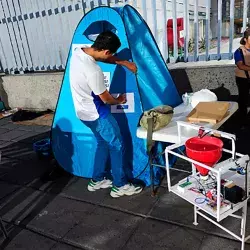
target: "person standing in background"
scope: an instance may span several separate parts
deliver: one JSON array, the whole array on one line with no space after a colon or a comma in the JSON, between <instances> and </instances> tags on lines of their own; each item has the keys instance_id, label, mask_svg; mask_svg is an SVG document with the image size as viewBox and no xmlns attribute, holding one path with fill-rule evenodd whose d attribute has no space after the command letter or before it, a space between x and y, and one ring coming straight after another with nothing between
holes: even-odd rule
<instances>
[{"instance_id":1,"label":"person standing in background","mask_svg":"<svg viewBox=\"0 0 250 250\"><path fill-rule=\"evenodd\" d=\"M236 82L238 89L239 99L238 99L241 124L243 127L247 125L249 125L247 120L248 120L247 114L248 115L247 109L249 101L250 79L250 30L248 27L244 33L244 34L240 42L241 46L234 52L235 63L237 66L235 70Z\"/></svg>"}]
</instances>

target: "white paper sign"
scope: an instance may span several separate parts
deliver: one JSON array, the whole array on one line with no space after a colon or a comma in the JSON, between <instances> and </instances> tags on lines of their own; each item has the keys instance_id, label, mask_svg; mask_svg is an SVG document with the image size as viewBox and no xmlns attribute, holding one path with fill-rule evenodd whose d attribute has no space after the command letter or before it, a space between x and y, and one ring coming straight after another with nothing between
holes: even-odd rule
<instances>
[{"instance_id":1,"label":"white paper sign","mask_svg":"<svg viewBox=\"0 0 250 250\"><path fill-rule=\"evenodd\" d=\"M180 30L179 33L180 38L183 38L184 36L184 30Z\"/></svg>"},{"instance_id":2,"label":"white paper sign","mask_svg":"<svg viewBox=\"0 0 250 250\"><path fill-rule=\"evenodd\" d=\"M103 72L104 76L104 83L108 91L109 91L110 87L110 72Z\"/></svg>"},{"instance_id":3,"label":"white paper sign","mask_svg":"<svg viewBox=\"0 0 250 250\"><path fill-rule=\"evenodd\" d=\"M111 108L111 113L133 113L135 112L134 97L134 93L126 93L127 102L124 104L112 105ZM114 94L112 95L116 96L119 94Z\"/></svg>"}]
</instances>

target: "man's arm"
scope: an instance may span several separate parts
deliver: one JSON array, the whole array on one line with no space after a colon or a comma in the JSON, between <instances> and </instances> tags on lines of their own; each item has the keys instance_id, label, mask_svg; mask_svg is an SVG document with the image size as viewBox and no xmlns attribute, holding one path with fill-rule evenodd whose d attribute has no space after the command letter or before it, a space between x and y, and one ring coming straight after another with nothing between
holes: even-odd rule
<instances>
[{"instance_id":1,"label":"man's arm","mask_svg":"<svg viewBox=\"0 0 250 250\"><path fill-rule=\"evenodd\" d=\"M122 60L115 56L112 56L108 58L105 62L107 63L121 65L126 67L131 71L134 73L138 72L137 71L137 67L135 63L127 61L128 60Z\"/></svg>"},{"instance_id":2,"label":"man's arm","mask_svg":"<svg viewBox=\"0 0 250 250\"><path fill-rule=\"evenodd\" d=\"M244 61L238 61L236 64L239 69L242 70L246 71L250 71L250 66L245 65L243 62Z\"/></svg>"},{"instance_id":3,"label":"man's arm","mask_svg":"<svg viewBox=\"0 0 250 250\"><path fill-rule=\"evenodd\" d=\"M243 61L244 61L244 57L243 59L244 56L242 51L243 50L239 48L239 49L236 50L234 54L235 63L240 70L249 71L250 71L250 66L245 65Z\"/></svg>"},{"instance_id":4,"label":"man's arm","mask_svg":"<svg viewBox=\"0 0 250 250\"><path fill-rule=\"evenodd\" d=\"M126 97L125 95L121 95L116 98L114 98L106 89L106 91L99 95L99 96L103 102L111 105L121 104L126 103Z\"/></svg>"},{"instance_id":5,"label":"man's arm","mask_svg":"<svg viewBox=\"0 0 250 250\"><path fill-rule=\"evenodd\" d=\"M95 72L91 74L88 78L88 85L93 92L94 94L99 96L103 102L111 105L116 104L121 104L126 102L126 98L125 95L120 95L119 97L115 98L108 92L104 84L104 76L100 69Z\"/></svg>"}]
</instances>

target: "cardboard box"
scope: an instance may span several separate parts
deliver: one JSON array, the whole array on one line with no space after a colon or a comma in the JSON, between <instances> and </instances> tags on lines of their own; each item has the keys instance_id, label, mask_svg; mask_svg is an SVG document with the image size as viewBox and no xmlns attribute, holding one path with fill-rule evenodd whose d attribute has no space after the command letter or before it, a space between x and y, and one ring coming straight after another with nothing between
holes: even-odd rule
<instances>
[{"instance_id":1,"label":"cardboard box","mask_svg":"<svg viewBox=\"0 0 250 250\"><path fill-rule=\"evenodd\" d=\"M226 102L200 102L189 114L186 119L191 122L206 122L210 123L215 124L219 122L228 114L230 103Z\"/></svg>"}]
</instances>

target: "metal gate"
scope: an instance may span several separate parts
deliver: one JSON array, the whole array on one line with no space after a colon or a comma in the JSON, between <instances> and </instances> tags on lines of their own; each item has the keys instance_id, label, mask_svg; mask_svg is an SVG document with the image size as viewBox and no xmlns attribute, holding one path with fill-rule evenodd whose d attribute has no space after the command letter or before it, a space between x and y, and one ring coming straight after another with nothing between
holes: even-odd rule
<instances>
[{"instance_id":1,"label":"metal gate","mask_svg":"<svg viewBox=\"0 0 250 250\"><path fill-rule=\"evenodd\" d=\"M248 0L152 0L0 0L0 70L7 73L38 71L56 71L64 69L72 36L75 29L82 16L86 14L89 10L97 6L121 6L125 4L131 4L140 12L150 27L164 57L167 62L231 59L233 58L234 47L238 44L235 35L235 11L243 21L242 25L244 30L247 25L247 12ZM183 21L183 30L179 30L177 22L180 17ZM172 44L170 47L170 36L172 31ZM172 20L172 26L168 27L169 20ZM236 9L240 3L241 9ZM183 38L183 44L179 41ZM212 39L214 35L217 39Z\"/></svg>"}]
</instances>

